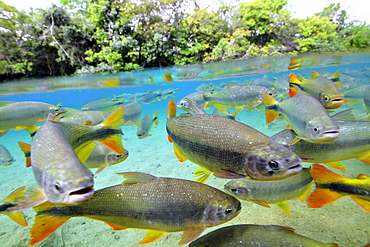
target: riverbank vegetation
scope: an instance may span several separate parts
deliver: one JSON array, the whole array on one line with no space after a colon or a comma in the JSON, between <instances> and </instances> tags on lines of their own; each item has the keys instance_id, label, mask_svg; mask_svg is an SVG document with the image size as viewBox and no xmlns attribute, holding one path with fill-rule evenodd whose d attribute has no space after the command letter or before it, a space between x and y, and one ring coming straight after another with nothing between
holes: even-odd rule
<instances>
[{"instance_id":1,"label":"riverbank vegetation","mask_svg":"<svg viewBox=\"0 0 370 247\"><path fill-rule=\"evenodd\" d=\"M256 56L293 55L309 52L333 52L354 51L370 47L370 26L366 23L355 21L349 22L346 11L340 9L340 4L331 4L321 12L304 19L292 18L290 12L286 10L287 0L257 0L232 6L223 5L215 11L200 9L195 0L152 0L148 1L122 0L61 0L62 6L54 5L46 9L33 9L26 13L6 4L0 0L0 81L26 77L43 77L48 76L113 72L146 68L230 60Z\"/></svg>"}]
</instances>

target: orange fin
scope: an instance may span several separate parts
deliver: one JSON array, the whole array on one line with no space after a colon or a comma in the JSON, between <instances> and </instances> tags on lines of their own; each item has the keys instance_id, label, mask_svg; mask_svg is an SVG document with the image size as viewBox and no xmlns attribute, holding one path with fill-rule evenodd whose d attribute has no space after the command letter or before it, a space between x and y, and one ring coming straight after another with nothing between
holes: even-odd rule
<instances>
[{"instance_id":1,"label":"orange fin","mask_svg":"<svg viewBox=\"0 0 370 247\"><path fill-rule=\"evenodd\" d=\"M125 150L123 146L122 145L122 140L121 135L113 135L103 140L99 140L99 141L108 147L113 151L120 154L124 154L125 152Z\"/></svg>"},{"instance_id":2,"label":"orange fin","mask_svg":"<svg viewBox=\"0 0 370 247\"><path fill-rule=\"evenodd\" d=\"M178 245L183 245L188 244L188 243L193 241L199 237L204 231L207 228L204 226L198 226L194 227L186 227L181 239Z\"/></svg>"},{"instance_id":3,"label":"orange fin","mask_svg":"<svg viewBox=\"0 0 370 247\"><path fill-rule=\"evenodd\" d=\"M112 223L106 222L105 223L111 227L112 227L112 229L117 231L120 230L124 230L128 228L126 228Z\"/></svg>"},{"instance_id":4,"label":"orange fin","mask_svg":"<svg viewBox=\"0 0 370 247\"><path fill-rule=\"evenodd\" d=\"M30 245L32 246L48 237L50 235L58 228L66 222L70 217L64 217L64 218L52 216L53 215L41 215L37 214L35 222L31 229L31 234Z\"/></svg>"},{"instance_id":5,"label":"orange fin","mask_svg":"<svg viewBox=\"0 0 370 247\"><path fill-rule=\"evenodd\" d=\"M175 117L176 115L176 105L174 100L172 99L170 99L168 103L167 116L167 118Z\"/></svg>"},{"instance_id":6,"label":"orange fin","mask_svg":"<svg viewBox=\"0 0 370 247\"><path fill-rule=\"evenodd\" d=\"M169 135L167 133L167 138L170 143L173 143L173 141Z\"/></svg>"},{"instance_id":7,"label":"orange fin","mask_svg":"<svg viewBox=\"0 0 370 247\"><path fill-rule=\"evenodd\" d=\"M123 105L122 105L118 107L100 124L107 127L114 128L118 128L122 127L124 123L123 114L124 113L123 109Z\"/></svg>"},{"instance_id":8,"label":"orange fin","mask_svg":"<svg viewBox=\"0 0 370 247\"><path fill-rule=\"evenodd\" d=\"M23 226L28 226L28 224L23 213L24 212L16 211L10 212L7 210L5 210L1 212L0 213L5 215L9 217L14 221L19 224ZM5 198L3 200L4 202L15 203L15 198L19 197L24 196L24 190L27 188L24 186L21 187L15 190Z\"/></svg>"},{"instance_id":9,"label":"orange fin","mask_svg":"<svg viewBox=\"0 0 370 247\"><path fill-rule=\"evenodd\" d=\"M355 196L351 196L352 199L356 202L362 207L366 210L370 212L370 200L366 198L363 198Z\"/></svg>"},{"instance_id":10,"label":"orange fin","mask_svg":"<svg viewBox=\"0 0 370 247\"><path fill-rule=\"evenodd\" d=\"M170 73L165 73L167 74L163 74L162 77L163 78L165 82L172 82L173 80L173 79Z\"/></svg>"},{"instance_id":11,"label":"orange fin","mask_svg":"<svg viewBox=\"0 0 370 247\"><path fill-rule=\"evenodd\" d=\"M289 83L300 84L301 83L298 78L294 73L291 73L289 76Z\"/></svg>"},{"instance_id":12,"label":"orange fin","mask_svg":"<svg viewBox=\"0 0 370 247\"><path fill-rule=\"evenodd\" d=\"M18 144L20 148L23 152L26 159L26 167L30 167L31 165L31 144L29 144L22 142L18 142Z\"/></svg>"},{"instance_id":13,"label":"orange fin","mask_svg":"<svg viewBox=\"0 0 370 247\"><path fill-rule=\"evenodd\" d=\"M178 150L178 149L174 143L174 152L179 161L179 162L183 162L187 160L187 158L181 154Z\"/></svg>"},{"instance_id":14,"label":"orange fin","mask_svg":"<svg viewBox=\"0 0 370 247\"><path fill-rule=\"evenodd\" d=\"M15 199L15 203L19 203L20 205L15 206L8 209L10 211L22 211L32 207L34 207L47 201L45 193L39 188L29 188L25 191L25 195L23 196L18 197Z\"/></svg>"},{"instance_id":15,"label":"orange fin","mask_svg":"<svg viewBox=\"0 0 370 247\"><path fill-rule=\"evenodd\" d=\"M310 76L311 74L311 79L314 79L321 76L320 75L319 73L315 71L311 71Z\"/></svg>"},{"instance_id":16,"label":"orange fin","mask_svg":"<svg viewBox=\"0 0 370 247\"><path fill-rule=\"evenodd\" d=\"M338 161L334 161L332 162L328 162L324 163L324 164L333 168L336 169L344 171L347 171L343 165L342 162Z\"/></svg>"},{"instance_id":17,"label":"orange fin","mask_svg":"<svg viewBox=\"0 0 370 247\"><path fill-rule=\"evenodd\" d=\"M358 158L357 159L367 164L370 164L370 152L367 152L366 154Z\"/></svg>"},{"instance_id":18,"label":"orange fin","mask_svg":"<svg viewBox=\"0 0 370 247\"><path fill-rule=\"evenodd\" d=\"M144 237L138 244L145 244L153 242L159 239L168 232L161 231L149 230Z\"/></svg>"},{"instance_id":19,"label":"orange fin","mask_svg":"<svg viewBox=\"0 0 370 247\"><path fill-rule=\"evenodd\" d=\"M328 189L324 189L316 188L314 192L308 197L307 203L309 207L314 208L320 208L335 201L344 196L344 195L338 193L333 191L331 191Z\"/></svg>"},{"instance_id":20,"label":"orange fin","mask_svg":"<svg viewBox=\"0 0 370 247\"><path fill-rule=\"evenodd\" d=\"M266 110L266 114L265 112L266 118L266 123L269 124L275 120L279 115L279 112L277 112L273 110Z\"/></svg>"},{"instance_id":21,"label":"orange fin","mask_svg":"<svg viewBox=\"0 0 370 247\"><path fill-rule=\"evenodd\" d=\"M342 176L331 171L322 165L316 164L315 165L314 163L313 168L311 171L311 175L315 181L315 182L320 184L321 183L336 182L340 182L346 179L347 178L342 177Z\"/></svg>"},{"instance_id":22,"label":"orange fin","mask_svg":"<svg viewBox=\"0 0 370 247\"><path fill-rule=\"evenodd\" d=\"M268 207L266 208L271 208L271 207L266 201L262 200L253 200L253 202L261 206Z\"/></svg>"}]
</instances>

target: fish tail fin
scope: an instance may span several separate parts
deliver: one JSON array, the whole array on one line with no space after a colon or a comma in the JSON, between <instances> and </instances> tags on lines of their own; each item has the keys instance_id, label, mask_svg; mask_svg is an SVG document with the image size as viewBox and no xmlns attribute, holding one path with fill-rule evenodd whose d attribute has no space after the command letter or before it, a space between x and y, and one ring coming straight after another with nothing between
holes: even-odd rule
<instances>
[{"instance_id":1,"label":"fish tail fin","mask_svg":"<svg viewBox=\"0 0 370 247\"><path fill-rule=\"evenodd\" d=\"M340 182L346 179L346 178L338 174L331 171L324 166L323 165L315 164L314 163L313 168L311 171L311 175L315 181L315 182L319 184L323 183L334 182Z\"/></svg>"},{"instance_id":2,"label":"fish tail fin","mask_svg":"<svg viewBox=\"0 0 370 247\"><path fill-rule=\"evenodd\" d=\"M315 208L319 208L331 203L335 201L344 196L344 195L329 189L319 188L320 184L326 183L330 183L339 182L347 179L333 172L321 165L314 164L312 169L311 174L317 186L315 190L309 197L307 202L309 207Z\"/></svg>"},{"instance_id":3,"label":"fish tail fin","mask_svg":"<svg viewBox=\"0 0 370 247\"><path fill-rule=\"evenodd\" d=\"M26 167L30 167L31 165L31 144L29 144L22 142L18 142L18 144L20 148L24 154L24 155L26 159Z\"/></svg>"},{"instance_id":4,"label":"fish tail fin","mask_svg":"<svg viewBox=\"0 0 370 247\"><path fill-rule=\"evenodd\" d=\"M30 245L32 246L48 237L49 236L58 228L66 222L70 217L58 217L56 216L43 214L43 212L40 212L46 210L54 205L56 205L48 202L46 202L34 208L38 213L37 213L35 221L31 229L31 234Z\"/></svg>"},{"instance_id":5,"label":"fish tail fin","mask_svg":"<svg viewBox=\"0 0 370 247\"><path fill-rule=\"evenodd\" d=\"M275 99L271 96L267 94L264 94L263 97L263 103L265 104L266 110L265 114L266 116L266 123L269 124L275 120L278 116L279 114L280 113L272 109L274 105L275 106L278 103L276 99Z\"/></svg>"},{"instance_id":6,"label":"fish tail fin","mask_svg":"<svg viewBox=\"0 0 370 247\"><path fill-rule=\"evenodd\" d=\"M154 124L158 126L158 115L159 111L157 109L153 116L154 120Z\"/></svg>"},{"instance_id":7,"label":"fish tail fin","mask_svg":"<svg viewBox=\"0 0 370 247\"><path fill-rule=\"evenodd\" d=\"M122 140L121 135L114 135L102 140L98 141L110 148L111 150L120 154L124 154L125 152L125 150L122 144Z\"/></svg>"},{"instance_id":8,"label":"fish tail fin","mask_svg":"<svg viewBox=\"0 0 370 247\"><path fill-rule=\"evenodd\" d=\"M123 115L123 105L121 105L112 112L101 124L107 127L114 128L118 128L122 127L124 122Z\"/></svg>"},{"instance_id":9,"label":"fish tail fin","mask_svg":"<svg viewBox=\"0 0 370 247\"><path fill-rule=\"evenodd\" d=\"M170 99L168 105L167 114L167 118L175 117L176 115L176 105L174 100L172 99Z\"/></svg>"},{"instance_id":10,"label":"fish tail fin","mask_svg":"<svg viewBox=\"0 0 370 247\"><path fill-rule=\"evenodd\" d=\"M28 226L28 224L22 211L8 211L6 210L1 212L0 213L5 215L9 217L14 221L19 224L23 226ZM24 186L21 187L15 190L5 198L4 199L3 201L11 203L15 203L15 199L18 197L24 196L24 190L27 188Z\"/></svg>"},{"instance_id":11,"label":"fish tail fin","mask_svg":"<svg viewBox=\"0 0 370 247\"><path fill-rule=\"evenodd\" d=\"M341 194L327 189L316 188L314 192L308 197L307 203L309 207L314 208L320 208L335 201L344 196L344 195Z\"/></svg>"}]
</instances>

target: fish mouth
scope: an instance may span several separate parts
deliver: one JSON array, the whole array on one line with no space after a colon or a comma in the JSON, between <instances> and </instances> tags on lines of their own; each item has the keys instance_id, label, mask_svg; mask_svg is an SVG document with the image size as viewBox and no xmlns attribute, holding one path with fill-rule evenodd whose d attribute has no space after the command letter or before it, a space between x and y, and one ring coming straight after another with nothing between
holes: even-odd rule
<instances>
[{"instance_id":1,"label":"fish mouth","mask_svg":"<svg viewBox=\"0 0 370 247\"><path fill-rule=\"evenodd\" d=\"M323 133L322 138L323 143L330 142L331 142L338 137L339 133L339 130L337 129L331 129L333 130L328 130Z\"/></svg>"},{"instance_id":2,"label":"fish mouth","mask_svg":"<svg viewBox=\"0 0 370 247\"><path fill-rule=\"evenodd\" d=\"M92 195L94 191L93 186L89 186L78 190L72 191L73 192L69 193L69 197L68 199L69 203L67 204L77 204L82 203L88 200Z\"/></svg>"}]
</instances>

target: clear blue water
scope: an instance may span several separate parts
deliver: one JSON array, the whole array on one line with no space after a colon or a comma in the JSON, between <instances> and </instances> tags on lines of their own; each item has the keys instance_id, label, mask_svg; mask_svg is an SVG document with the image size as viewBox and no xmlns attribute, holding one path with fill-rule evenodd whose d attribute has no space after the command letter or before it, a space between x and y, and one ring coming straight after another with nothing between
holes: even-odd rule
<instances>
[{"instance_id":1,"label":"clear blue water","mask_svg":"<svg viewBox=\"0 0 370 247\"><path fill-rule=\"evenodd\" d=\"M152 136L139 140L136 136L136 127L124 126L123 146L130 152L129 158L122 163L109 167L95 177L95 188L98 189L121 183L122 179L116 172L134 171L150 173L156 176L173 177L194 180L193 173L197 166L189 161L180 163L174 155L172 144L168 143L165 128L165 122L168 99L173 98L177 101L186 95L192 93L200 84L212 82L215 86L227 83L240 83L261 78L267 74L269 79L285 77L291 72L298 73L307 78L312 70L322 70L333 73L339 69L343 72L353 72L352 77L358 82L370 85L370 79L367 75L368 68L370 73L370 56L367 52L360 54L348 54L339 58L331 55L312 55L301 58L302 68L292 71L288 70L290 58L268 59L250 59L241 66L242 61L236 61L183 68L177 67L147 70L133 73L124 73L117 75L107 75L102 77L68 78L57 78L40 80L48 87L40 87L40 81L16 82L0 84L0 100L25 101L39 101L54 104L62 103L63 107L80 108L84 103L103 98L111 98L115 95L152 91L162 89L179 89L175 96L152 104L143 104L143 115L151 115L159 109L159 125L153 127ZM291 227L298 233L326 243L337 243L341 246L362 246L370 241L370 213L362 208L348 196L322 208L314 209L295 199L291 201L292 217L287 216L273 204L270 209L243 200L241 214L231 221L219 226L207 229L205 233L226 225L243 224L273 224ZM35 246L140 246L136 243L145 235L146 230L130 229L115 232L105 223L84 218L72 218L59 228L49 237ZM0 198L3 198L19 186L31 186L35 184L31 168L25 168L25 159L17 144L17 140L31 143L31 139L25 130L12 131L0 139L0 143L5 146L16 160L11 166L0 167ZM2 246L27 246L35 214L33 209L25 210L29 226L25 227L20 226L4 215L0 215L0 242ZM249 112L242 111L236 119L257 129L270 136L282 130L287 123L282 123L269 126L265 124L264 112L253 111ZM360 161L353 159L344 162L348 172L334 171L346 177L354 177L361 172L370 176L370 166ZM176 246L183 233L169 233L157 241L145 246ZM99 87L104 80L114 80L118 78L121 82L131 78L137 85L114 87ZM207 184L223 190L226 180L211 176ZM64 84L67 89L48 92L40 90L54 90L49 86L50 81L56 82L54 86ZM171 73L174 80L170 82L163 81L162 75ZM28 85L27 91L19 92L9 91L22 84L21 90L25 90L24 85ZM311 61L316 56L321 59L315 62ZM340 110L349 108L344 105ZM311 165L307 163L302 164L307 167ZM354 106L361 110L362 106Z\"/></svg>"}]
</instances>

